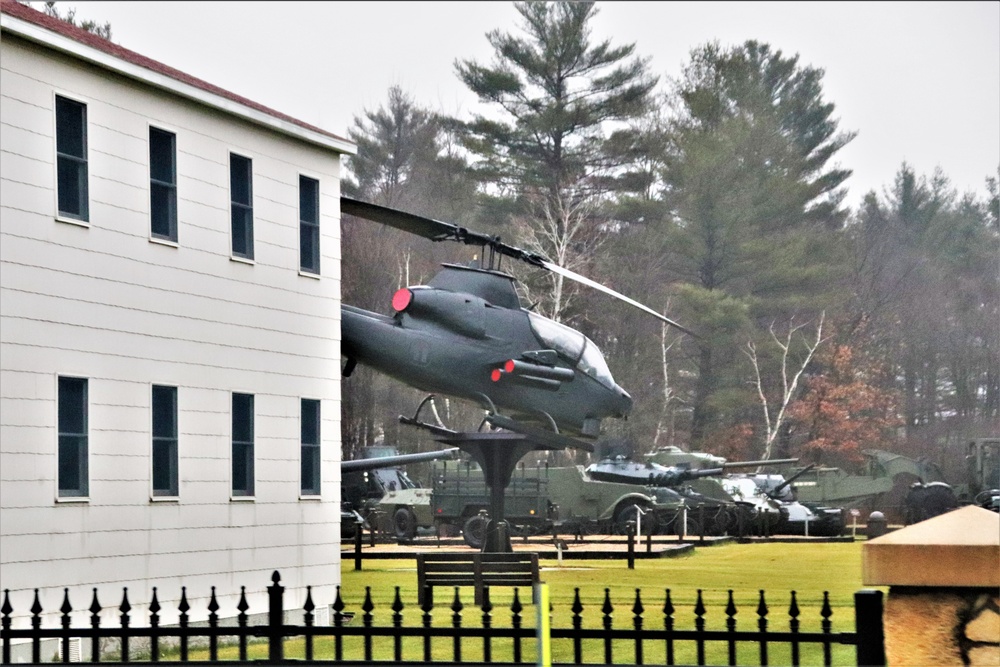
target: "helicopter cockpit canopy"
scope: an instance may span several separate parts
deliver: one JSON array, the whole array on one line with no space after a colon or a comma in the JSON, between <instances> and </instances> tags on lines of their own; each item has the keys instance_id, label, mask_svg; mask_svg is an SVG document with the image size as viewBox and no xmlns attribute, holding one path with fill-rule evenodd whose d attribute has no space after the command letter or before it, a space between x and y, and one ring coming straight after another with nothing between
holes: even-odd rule
<instances>
[{"instance_id":1,"label":"helicopter cockpit canopy","mask_svg":"<svg viewBox=\"0 0 1000 667\"><path fill-rule=\"evenodd\" d=\"M529 321L533 332L544 345L554 350L585 373L609 388L615 388L616 384L601 352L591 340L577 331L528 310Z\"/></svg>"}]
</instances>

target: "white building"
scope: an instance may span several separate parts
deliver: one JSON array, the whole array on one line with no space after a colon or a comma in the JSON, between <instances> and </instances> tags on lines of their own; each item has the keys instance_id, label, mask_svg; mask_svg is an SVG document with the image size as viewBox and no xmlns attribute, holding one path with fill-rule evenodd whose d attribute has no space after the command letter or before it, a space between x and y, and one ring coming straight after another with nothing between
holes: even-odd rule
<instances>
[{"instance_id":1,"label":"white building","mask_svg":"<svg viewBox=\"0 0 1000 667\"><path fill-rule=\"evenodd\" d=\"M340 156L355 152L355 144L160 64L10 0L3 0L0 16L0 377L0 588L8 589L17 627L25 627L36 587L51 628L67 587L76 626L86 626L95 586L107 624L115 626L126 585L135 625L145 624L153 586L157 586L162 622L171 624L184 585L193 620L206 618L211 586L216 587L221 616L235 616L240 587L245 585L251 614L268 610L264 590L277 569L286 588L286 609L301 608L309 584L318 609L332 602L339 579L340 341Z\"/></svg>"}]
</instances>

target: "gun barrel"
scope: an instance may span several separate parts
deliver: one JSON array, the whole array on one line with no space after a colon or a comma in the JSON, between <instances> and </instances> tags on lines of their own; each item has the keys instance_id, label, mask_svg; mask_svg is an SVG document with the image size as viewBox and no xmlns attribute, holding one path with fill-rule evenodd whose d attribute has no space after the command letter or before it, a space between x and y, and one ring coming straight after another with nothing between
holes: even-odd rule
<instances>
[{"instance_id":1,"label":"gun barrel","mask_svg":"<svg viewBox=\"0 0 1000 667\"><path fill-rule=\"evenodd\" d=\"M770 495L775 496L777 495L801 476L816 467L816 463L813 463L800 470L775 488Z\"/></svg>"},{"instance_id":2,"label":"gun barrel","mask_svg":"<svg viewBox=\"0 0 1000 667\"><path fill-rule=\"evenodd\" d=\"M747 461L727 462L722 464L722 468L726 469L775 465L789 465L798 463L799 458L787 458L785 459L772 459Z\"/></svg>"},{"instance_id":3,"label":"gun barrel","mask_svg":"<svg viewBox=\"0 0 1000 667\"><path fill-rule=\"evenodd\" d=\"M456 447L433 452L397 455L397 456L378 457L346 461L341 462L341 472L361 472L385 468L443 459L455 459L461 450Z\"/></svg>"}]
</instances>

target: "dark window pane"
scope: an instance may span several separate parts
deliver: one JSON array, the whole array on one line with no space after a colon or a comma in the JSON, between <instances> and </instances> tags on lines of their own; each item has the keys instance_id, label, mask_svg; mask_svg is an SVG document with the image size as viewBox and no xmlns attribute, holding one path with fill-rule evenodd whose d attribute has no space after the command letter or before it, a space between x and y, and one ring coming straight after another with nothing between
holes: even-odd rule
<instances>
[{"instance_id":1,"label":"dark window pane","mask_svg":"<svg viewBox=\"0 0 1000 667\"><path fill-rule=\"evenodd\" d=\"M231 200L232 202L250 206L252 193L251 182L251 160L247 158L233 154L230 155L231 172Z\"/></svg>"},{"instance_id":2,"label":"dark window pane","mask_svg":"<svg viewBox=\"0 0 1000 667\"><path fill-rule=\"evenodd\" d=\"M159 237L171 240L176 240L176 190L172 187L151 182L151 230L153 235Z\"/></svg>"},{"instance_id":3,"label":"dark window pane","mask_svg":"<svg viewBox=\"0 0 1000 667\"><path fill-rule=\"evenodd\" d=\"M87 410L87 380L80 378L59 378L59 402L58 406L59 414L59 432L67 434L85 434L87 430L86 416Z\"/></svg>"},{"instance_id":4,"label":"dark window pane","mask_svg":"<svg viewBox=\"0 0 1000 667\"><path fill-rule=\"evenodd\" d=\"M80 103L61 97L56 97L56 106L57 153L74 156L86 160L86 106Z\"/></svg>"},{"instance_id":5,"label":"dark window pane","mask_svg":"<svg viewBox=\"0 0 1000 667\"><path fill-rule=\"evenodd\" d=\"M320 401L312 399L303 399L301 402L301 410L302 414L301 421L301 442L304 444L319 444L320 432Z\"/></svg>"},{"instance_id":6,"label":"dark window pane","mask_svg":"<svg viewBox=\"0 0 1000 667\"><path fill-rule=\"evenodd\" d=\"M153 448L153 488L154 496L178 496L177 445L176 440L168 439L154 439Z\"/></svg>"},{"instance_id":7,"label":"dark window pane","mask_svg":"<svg viewBox=\"0 0 1000 667\"><path fill-rule=\"evenodd\" d=\"M303 446L301 466L301 478L302 482L301 491L302 495L321 495L320 480L320 448L317 446Z\"/></svg>"},{"instance_id":8,"label":"dark window pane","mask_svg":"<svg viewBox=\"0 0 1000 667\"><path fill-rule=\"evenodd\" d=\"M233 440L236 442L253 442L253 395L245 394L233 394L232 425Z\"/></svg>"},{"instance_id":9,"label":"dark window pane","mask_svg":"<svg viewBox=\"0 0 1000 667\"><path fill-rule=\"evenodd\" d=\"M306 271L315 272L319 272L319 230L318 226L304 224L300 224L300 268Z\"/></svg>"},{"instance_id":10,"label":"dark window pane","mask_svg":"<svg viewBox=\"0 0 1000 667\"><path fill-rule=\"evenodd\" d=\"M151 179L167 184L175 184L175 136L171 133L154 128L150 128L150 171Z\"/></svg>"},{"instance_id":11,"label":"dark window pane","mask_svg":"<svg viewBox=\"0 0 1000 667\"><path fill-rule=\"evenodd\" d=\"M176 387L160 386L152 386L152 404L153 434L154 438L176 438L177 434L176 421L177 412L176 405Z\"/></svg>"},{"instance_id":12,"label":"dark window pane","mask_svg":"<svg viewBox=\"0 0 1000 667\"><path fill-rule=\"evenodd\" d=\"M319 220L318 213L318 199L319 185L317 180L306 177L300 176L300 221L318 224Z\"/></svg>"},{"instance_id":13,"label":"dark window pane","mask_svg":"<svg viewBox=\"0 0 1000 667\"><path fill-rule=\"evenodd\" d=\"M232 208L232 251L234 255L253 259L253 233L252 210L234 204Z\"/></svg>"},{"instance_id":14,"label":"dark window pane","mask_svg":"<svg viewBox=\"0 0 1000 667\"><path fill-rule=\"evenodd\" d=\"M71 158L60 156L57 161L58 165L58 200L59 212L72 216L86 219L87 215L87 164Z\"/></svg>"},{"instance_id":15,"label":"dark window pane","mask_svg":"<svg viewBox=\"0 0 1000 667\"><path fill-rule=\"evenodd\" d=\"M88 492L88 447L87 424L88 396L86 379L59 377L58 382L58 428L59 432L58 471L59 496L86 496Z\"/></svg>"},{"instance_id":16,"label":"dark window pane","mask_svg":"<svg viewBox=\"0 0 1000 667\"><path fill-rule=\"evenodd\" d=\"M83 465L82 456L84 452L82 445L82 440L81 436L65 435L59 435L59 492L67 492L80 491L83 483L81 474Z\"/></svg>"},{"instance_id":17,"label":"dark window pane","mask_svg":"<svg viewBox=\"0 0 1000 667\"><path fill-rule=\"evenodd\" d=\"M320 495L320 401L313 399L301 399L301 491L303 495Z\"/></svg>"},{"instance_id":18,"label":"dark window pane","mask_svg":"<svg viewBox=\"0 0 1000 667\"><path fill-rule=\"evenodd\" d=\"M253 449L252 445L239 444L234 443L233 450L232 469L233 491L233 495L253 495L254 490L253 485L254 474L253 467Z\"/></svg>"}]
</instances>

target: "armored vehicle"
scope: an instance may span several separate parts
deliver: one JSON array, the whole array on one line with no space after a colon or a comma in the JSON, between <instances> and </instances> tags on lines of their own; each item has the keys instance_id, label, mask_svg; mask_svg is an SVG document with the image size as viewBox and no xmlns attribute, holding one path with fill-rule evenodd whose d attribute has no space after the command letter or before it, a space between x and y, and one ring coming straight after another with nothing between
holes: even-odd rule
<instances>
[{"instance_id":1,"label":"armored vehicle","mask_svg":"<svg viewBox=\"0 0 1000 667\"><path fill-rule=\"evenodd\" d=\"M805 503L798 500L793 485L794 477L787 479L781 474L756 474L749 477L767 497L781 503L782 513L781 519L773 532L777 534L787 534L813 536L837 536L843 533L846 525L843 509L809 502ZM808 467L797 472L800 476L805 474L811 469Z\"/></svg>"},{"instance_id":2,"label":"armored vehicle","mask_svg":"<svg viewBox=\"0 0 1000 667\"><path fill-rule=\"evenodd\" d=\"M346 513L354 517L360 516L364 521L370 524L377 519L379 530L390 530L399 539L405 540L414 537L418 526L429 526L433 524L430 508L430 491L411 479L401 466L423 462L455 458L459 451L456 447L439 451L413 454L399 454L396 448L388 446L374 446L365 448L360 459L341 462L342 480L342 537L350 537L354 521L348 521Z\"/></svg>"}]
</instances>

